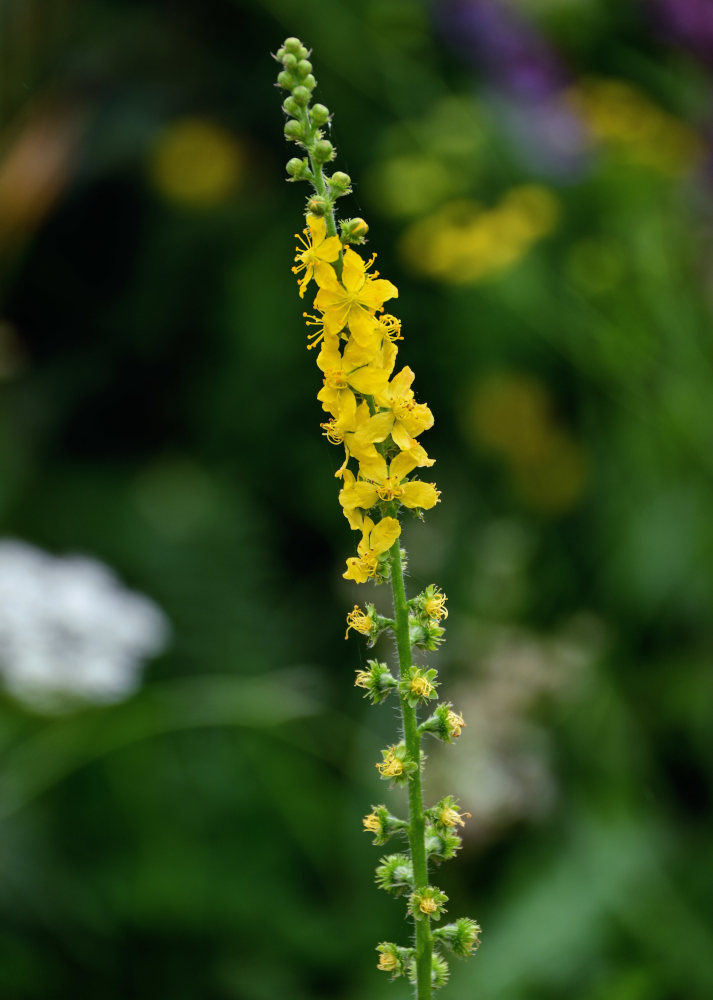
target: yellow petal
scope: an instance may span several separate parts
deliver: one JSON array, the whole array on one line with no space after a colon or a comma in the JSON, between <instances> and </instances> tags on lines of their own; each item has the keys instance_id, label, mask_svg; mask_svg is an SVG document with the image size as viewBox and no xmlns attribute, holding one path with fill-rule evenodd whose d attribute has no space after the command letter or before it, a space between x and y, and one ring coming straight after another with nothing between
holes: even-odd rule
<instances>
[{"instance_id":1,"label":"yellow petal","mask_svg":"<svg viewBox=\"0 0 713 1000\"><path fill-rule=\"evenodd\" d=\"M350 556L347 560L347 570L342 574L345 579L351 579L358 583L365 583L368 579L368 573L364 567L360 559Z\"/></svg>"},{"instance_id":2,"label":"yellow petal","mask_svg":"<svg viewBox=\"0 0 713 1000\"><path fill-rule=\"evenodd\" d=\"M364 283L365 277L365 263L361 257L354 251L350 247L346 247L344 253L342 275L342 282L346 290L350 292L356 292L361 288Z\"/></svg>"},{"instance_id":3,"label":"yellow petal","mask_svg":"<svg viewBox=\"0 0 713 1000\"><path fill-rule=\"evenodd\" d=\"M381 308L386 300L394 297L398 297L398 289L393 283L385 279L369 279L365 283L359 295L360 301L370 308L375 310Z\"/></svg>"},{"instance_id":4,"label":"yellow petal","mask_svg":"<svg viewBox=\"0 0 713 1000\"><path fill-rule=\"evenodd\" d=\"M366 366L351 373L347 376L348 382L359 392L365 395L373 395L382 390L385 385L388 375L382 370L376 369Z\"/></svg>"},{"instance_id":5,"label":"yellow petal","mask_svg":"<svg viewBox=\"0 0 713 1000\"><path fill-rule=\"evenodd\" d=\"M400 421L396 421L392 429L391 433L393 441L403 451L411 450L416 443L414 438L409 435L404 426Z\"/></svg>"},{"instance_id":6,"label":"yellow petal","mask_svg":"<svg viewBox=\"0 0 713 1000\"><path fill-rule=\"evenodd\" d=\"M408 451L403 451L392 460L389 473L391 477L395 477L400 481L406 477L418 464L417 458Z\"/></svg>"},{"instance_id":7,"label":"yellow petal","mask_svg":"<svg viewBox=\"0 0 713 1000\"><path fill-rule=\"evenodd\" d=\"M341 241L337 235L326 239L319 247L315 249L315 255L319 261L326 262L332 262L337 260L340 254L342 247Z\"/></svg>"},{"instance_id":8,"label":"yellow petal","mask_svg":"<svg viewBox=\"0 0 713 1000\"><path fill-rule=\"evenodd\" d=\"M309 214L306 219L307 225L310 231L313 246L317 246L324 241L326 234L326 220L322 217Z\"/></svg>"},{"instance_id":9,"label":"yellow petal","mask_svg":"<svg viewBox=\"0 0 713 1000\"><path fill-rule=\"evenodd\" d=\"M348 317L348 324L351 332L358 343L366 347L373 347L376 351L379 345L379 341L375 321L373 314L357 303L353 303L350 307Z\"/></svg>"},{"instance_id":10,"label":"yellow petal","mask_svg":"<svg viewBox=\"0 0 713 1000\"><path fill-rule=\"evenodd\" d=\"M390 549L396 539L400 536L401 528L399 521L392 517L385 517L375 526L370 536L370 546L378 556Z\"/></svg>"},{"instance_id":11,"label":"yellow petal","mask_svg":"<svg viewBox=\"0 0 713 1000\"><path fill-rule=\"evenodd\" d=\"M359 473L361 477L378 483L383 483L388 474L385 458L377 453L377 457L373 460L366 462L360 463Z\"/></svg>"},{"instance_id":12,"label":"yellow petal","mask_svg":"<svg viewBox=\"0 0 713 1000\"><path fill-rule=\"evenodd\" d=\"M359 429L359 434L361 439L366 442L379 442L384 441L391 431L394 421L393 413L389 411L385 411L374 415Z\"/></svg>"},{"instance_id":13,"label":"yellow petal","mask_svg":"<svg viewBox=\"0 0 713 1000\"><path fill-rule=\"evenodd\" d=\"M431 509L439 501L439 493L434 484L430 484L417 481L413 481L404 485L401 500L402 504L409 508L414 508Z\"/></svg>"}]
</instances>

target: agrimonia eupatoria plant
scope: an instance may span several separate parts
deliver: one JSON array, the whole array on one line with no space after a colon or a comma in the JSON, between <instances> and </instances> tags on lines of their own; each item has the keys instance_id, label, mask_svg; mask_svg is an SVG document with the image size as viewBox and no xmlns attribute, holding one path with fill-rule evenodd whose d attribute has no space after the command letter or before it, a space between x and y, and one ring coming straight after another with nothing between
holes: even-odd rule
<instances>
[{"instance_id":1,"label":"agrimonia eupatoria plant","mask_svg":"<svg viewBox=\"0 0 713 1000\"><path fill-rule=\"evenodd\" d=\"M435 484L422 481L415 473L434 464L416 438L434 423L429 406L416 402L412 387L414 374L408 366L395 372L402 323L383 306L399 295L396 286L373 270L375 254L367 260L353 248L364 243L369 226L359 217L335 223L336 200L351 192L351 179L342 171L324 172L337 153L322 130L332 117L327 107L312 100L316 84L308 51L298 38L287 38L275 57L282 67L276 83L288 93L282 108L288 117L284 134L307 154L288 160L289 180L309 182L314 192L307 198L305 230L298 238L294 269L302 299L313 281L317 287L312 313L304 312L308 328L308 349L318 349L316 361L324 379L318 398L328 418L320 425L329 442L344 449L344 459L335 476L341 479L340 503L351 528L359 533L356 556L348 558L344 578L358 582L391 583L394 618L380 615L373 604L355 608L347 615L347 631L362 633L371 647L383 631L394 633L398 652L398 673L375 659L357 672L356 683L374 705L395 697L400 705L402 725L398 741L384 749L376 766L384 781L408 789L408 819L396 818L385 805L375 805L362 823L380 847L393 837L402 839L402 851L382 857L376 871L377 885L395 896L404 896L415 933L410 947L384 941L378 945L378 968L394 977L406 976L416 987L416 1000L425 1000L448 980L447 953L466 958L479 946L480 926L467 916L434 929L444 913L447 896L429 880L429 865L453 858L460 845L459 829L467 815L451 795L424 809L421 779L424 757L420 743L426 735L452 744L466 723L448 701L437 701L437 670L413 662L413 652L434 650L443 641L446 597L434 584L410 600L406 595L400 518L410 512L419 517L440 500Z\"/></svg>"}]
</instances>

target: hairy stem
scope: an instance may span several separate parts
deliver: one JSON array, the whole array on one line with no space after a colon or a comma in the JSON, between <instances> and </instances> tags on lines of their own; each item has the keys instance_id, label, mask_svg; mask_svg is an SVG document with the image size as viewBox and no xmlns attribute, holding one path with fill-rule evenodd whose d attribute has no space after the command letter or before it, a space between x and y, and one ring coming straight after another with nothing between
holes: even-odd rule
<instances>
[{"instance_id":1,"label":"hairy stem","mask_svg":"<svg viewBox=\"0 0 713 1000\"><path fill-rule=\"evenodd\" d=\"M409 812L408 834L414 873L414 887L416 891L425 889L428 884L427 860L425 846L425 824L421 780L420 753L420 740L415 709L410 706L405 698L400 697L404 738L409 758L418 765L408 784ZM391 579L395 617L395 626L400 672L402 677L412 666L407 605L401 556L400 539L396 539L390 551ZM429 917L425 915L415 921L415 934L417 985L416 1000L431 1000L431 988L432 941Z\"/></svg>"}]
</instances>

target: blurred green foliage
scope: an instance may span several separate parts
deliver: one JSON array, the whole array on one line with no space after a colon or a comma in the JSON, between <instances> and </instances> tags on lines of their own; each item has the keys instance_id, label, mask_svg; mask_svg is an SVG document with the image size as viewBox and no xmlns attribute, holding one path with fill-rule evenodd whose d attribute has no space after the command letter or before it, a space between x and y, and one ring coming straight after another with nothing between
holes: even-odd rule
<instances>
[{"instance_id":1,"label":"blurred green foliage","mask_svg":"<svg viewBox=\"0 0 713 1000\"><path fill-rule=\"evenodd\" d=\"M86 996L220 1000L404 995L376 972L375 943L400 934L401 908L376 892L370 873L379 856L361 832L361 816L381 797L374 762L392 735L389 714L361 704L351 680L367 656L358 642L343 643L344 615L357 595L339 576L353 540L336 504L336 453L319 434L318 388L291 273L292 233L301 227L302 190L284 183L281 116L270 54L291 33L313 46L319 96L335 113L331 136L356 189L347 213L366 217L381 272L399 285L405 359L437 419L427 442L444 502L406 535L414 587L435 581L450 594L449 640L437 661L468 726L457 747L430 757L429 795L456 791L472 816L461 861L442 875L455 914L472 911L485 928L478 959L454 970L451 990L490 1000L708 1000L713 994L710 834L713 607L711 246L713 226L710 126L711 55L703 28L691 39L665 2L477 0L428 4L406 0L204 0L2 0L0 7L0 503L2 533L53 551L94 554L163 607L174 627L170 649L146 668L143 690L124 703L45 718L6 696L1 705L0 993L9 1000Z\"/></svg>"}]
</instances>

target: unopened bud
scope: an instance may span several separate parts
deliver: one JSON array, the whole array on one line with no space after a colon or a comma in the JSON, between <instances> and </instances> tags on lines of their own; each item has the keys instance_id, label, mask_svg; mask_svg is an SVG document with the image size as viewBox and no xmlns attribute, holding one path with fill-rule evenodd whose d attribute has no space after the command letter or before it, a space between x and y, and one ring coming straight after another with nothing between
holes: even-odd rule
<instances>
[{"instance_id":1,"label":"unopened bud","mask_svg":"<svg viewBox=\"0 0 713 1000\"><path fill-rule=\"evenodd\" d=\"M327 107L322 104L314 104L310 111L310 114L312 121L316 126L320 126L326 124L330 117L330 113Z\"/></svg>"},{"instance_id":2,"label":"unopened bud","mask_svg":"<svg viewBox=\"0 0 713 1000\"><path fill-rule=\"evenodd\" d=\"M304 135L304 127L299 121L291 120L284 125L284 133L287 138L296 141L298 141L302 139Z\"/></svg>"},{"instance_id":3,"label":"unopened bud","mask_svg":"<svg viewBox=\"0 0 713 1000\"><path fill-rule=\"evenodd\" d=\"M299 54L303 47L301 42L298 38L291 36L286 39L283 44L286 51L293 54Z\"/></svg>"},{"instance_id":4,"label":"unopened bud","mask_svg":"<svg viewBox=\"0 0 713 1000\"><path fill-rule=\"evenodd\" d=\"M332 207L330 202L327 198L316 195L309 198L307 202L307 210L308 214L312 214L321 217L328 213Z\"/></svg>"},{"instance_id":5,"label":"unopened bud","mask_svg":"<svg viewBox=\"0 0 713 1000\"><path fill-rule=\"evenodd\" d=\"M301 107L293 96L288 96L283 104L284 111L293 117L298 117L301 111Z\"/></svg>"},{"instance_id":6,"label":"unopened bud","mask_svg":"<svg viewBox=\"0 0 713 1000\"><path fill-rule=\"evenodd\" d=\"M300 77L306 76L312 72L312 64L306 59L301 59L297 64L297 72Z\"/></svg>"},{"instance_id":7,"label":"unopened bud","mask_svg":"<svg viewBox=\"0 0 713 1000\"><path fill-rule=\"evenodd\" d=\"M316 78L311 74L306 75L302 81L303 85L311 91L315 89L316 85Z\"/></svg>"},{"instance_id":8,"label":"unopened bud","mask_svg":"<svg viewBox=\"0 0 713 1000\"><path fill-rule=\"evenodd\" d=\"M286 172L295 180L301 179L307 175L309 171L308 163L306 159L302 158L302 159L296 157L290 159L286 165Z\"/></svg>"},{"instance_id":9,"label":"unopened bud","mask_svg":"<svg viewBox=\"0 0 713 1000\"><path fill-rule=\"evenodd\" d=\"M292 94L293 98L299 105L306 106L310 100L310 91L304 86L298 86L293 89Z\"/></svg>"},{"instance_id":10,"label":"unopened bud","mask_svg":"<svg viewBox=\"0 0 713 1000\"><path fill-rule=\"evenodd\" d=\"M322 139L316 142L312 153L316 162L325 163L333 159L336 155L334 147L330 141Z\"/></svg>"},{"instance_id":11,"label":"unopened bud","mask_svg":"<svg viewBox=\"0 0 713 1000\"><path fill-rule=\"evenodd\" d=\"M284 57L282 61L285 69L290 71L295 70L298 64L298 60L296 56L292 53L288 52Z\"/></svg>"},{"instance_id":12,"label":"unopened bud","mask_svg":"<svg viewBox=\"0 0 713 1000\"><path fill-rule=\"evenodd\" d=\"M343 243L351 243L358 244L363 243L369 229L367 223L361 218L352 218L341 223L341 239Z\"/></svg>"},{"instance_id":13,"label":"unopened bud","mask_svg":"<svg viewBox=\"0 0 713 1000\"><path fill-rule=\"evenodd\" d=\"M281 88L291 90L295 82L292 74L285 70L278 73L277 82Z\"/></svg>"}]
</instances>

